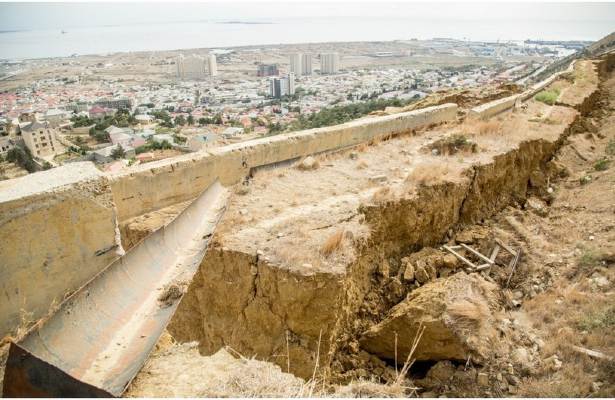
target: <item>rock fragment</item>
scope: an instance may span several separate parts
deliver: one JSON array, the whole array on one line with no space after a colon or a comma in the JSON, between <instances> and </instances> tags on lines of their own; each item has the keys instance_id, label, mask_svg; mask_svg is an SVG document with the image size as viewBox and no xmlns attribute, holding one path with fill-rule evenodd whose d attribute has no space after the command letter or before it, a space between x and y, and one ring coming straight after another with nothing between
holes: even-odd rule
<instances>
[{"instance_id":1,"label":"rock fragment","mask_svg":"<svg viewBox=\"0 0 615 400\"><path fill-rule=\"evenodd\" d=\"M414 355L416 360L466 360L470 356L477 361L484 359L491 354L497 341L492 313L497 307L496 285L488 282L478 275L468 275L462 272L447 278L441 278L427 283L409 294L401 303L397 304L381 322L373 326L364 333L360 341L362 348L382 358L391 360L395 360L395 335L397 334L397 347L398 361L403 363L412 346L413 341L419 329L426 328Z\"/></svg>"}]
</instances>

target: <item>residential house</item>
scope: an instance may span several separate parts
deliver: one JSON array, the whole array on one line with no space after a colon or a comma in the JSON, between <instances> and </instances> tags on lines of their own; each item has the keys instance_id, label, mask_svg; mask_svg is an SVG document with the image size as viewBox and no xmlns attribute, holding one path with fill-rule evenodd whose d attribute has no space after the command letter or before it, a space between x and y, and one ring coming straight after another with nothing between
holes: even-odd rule
<instances>
[{"instance_id":1,"label":"residential house","mask_svg":"<svg viewBox=\"0 0 615 400\"><path fill-rule=\"evenodd\" d=\"M193 136L188 140L186 144L188 148L192 151L199 151L204 147L208 145L214 143L217 138L216 134L210 133L205 133L199 134Z\"/></svg>"},{"instance_id":2,"label":"residential house","mask_svg":"<svg viewBox=\"0 0 615 400\"><path fill-rule=\"evenodd\" d=\"M234 138L238 135L243 133L244 129L243 128L235 127L228 127L222 132L222 136L226 139Z\"/></svg>"},{"instance_id":3,"label":"residential house","mask_svg":"<svg viewBox=\"0 0 615 400\"><path fill-rule=\"evenodd\" d=\"M57 139L57 131L46 122L42 123L37 121L21 126L21 134L26 146L31 152L34 157L39 157L43 158L48 157L52 157L63 150Z\"/></svg>"},{"instance_id":4,"label":"residential house","mask_svg":"<svg viewBox=\"0 0 615 400\"><path fill-rule=\"evenodd\" d=\"M14 146L9 137L10 136L0 136L0 156L4 156L7 152L13 148Z\"/></svg>"},{"instance_id":5,"label":"residential house","mask_svg":"<svg viewBox=\"0 0 615 400\"><path fill-rule=\"evenodd\" d=\"M119 143L122 147L126 147L130 146L135 148L143 145L147 142L143 137L134 134L134 130L130 128L121 128L113 126L109 126L105 131L109 136L112 144L117 146Z\"/></svg>"},{"instance_id":6,"label":"residential house","mask_svg":"<svg viewBox=\"0 0 615 400\"><path fill-rule=\"evenodd\" d=\"M116 110L110 108L106 108L101 106L96 105L91 108L88 113L89 113L89 118L95 120L101 120L105 118L107 116L111 116L115 115Z\"/></svg>"},{"instance_id":7,"label":"residential house","mask_svg":"<svg viewBox=\"0 0 615 400\"><path fill-rule=\"evenodd\" d=\"M44 120L52 127L57 127L67 120L70 113L64 110L54 109L49 109L44 115Z\"/></svg>"},{"instance_id":8,"label":"residential house","mask_svg":"<svg viewBox=\"0 0 615 400\"><path fill-rule=\"evenodd\" d=\"M92 152L94 156L94 161L98 163L109 163L114 161L114 158L112 156L113 151L118 148L118 145L112 145L94 151ZM135 157L135 150L132 146L126 145L127 146L121 145L125 152L124 158L126 159Z\"/></svg>"}]
</instances>

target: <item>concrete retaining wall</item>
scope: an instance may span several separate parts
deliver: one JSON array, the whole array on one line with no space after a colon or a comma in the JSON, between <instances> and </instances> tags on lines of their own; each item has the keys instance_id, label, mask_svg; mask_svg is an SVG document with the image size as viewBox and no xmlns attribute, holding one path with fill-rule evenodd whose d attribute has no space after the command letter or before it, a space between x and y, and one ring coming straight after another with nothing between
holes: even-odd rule
<instances>
[{"instance_id":1,"label":"concrete retaining wall","mask_svg":"<svg viewBox=\"0 0 615 400\"><path fill-rule=\"evenodd\" d=\"M383 135L398 134L429 125L454 120L457 112L457 104L445 104L419 110L378 117L370 117L331 127L313 129L263 138L213 149L207 152L195 153L139 166L127 172L121 172L110 176L112 189L120 223L136 216L196 197L202 191L217 178L225 185L235 184L248 175L251 168L294 159L312 154L339 149L359 144Z\"/></svg>"},{"instance_id":2,"label":"concrete retaining wall","mask_svg":"<svg viewBox=\"0 0 615 400\"><path fill-rule=\"evenodd\" d=\"M517 101L525 101L532 97L556 80L564 74L571 73L574 69L575 60L573 60L567 69L554 74L550 76L546 79L533 85L522 93L485 103L471 109L468 114L471 117L475 118L486 119L498 114L509 109L513 108Z\"/></svg>"},{"instance_id":3,"label":"concrete retaining wall","mask_svg":"<svg viewBox=\"0 0 615 400\"><path fill-rule=\"evenodd\" d=\"M114 260L121 249L117 232L117 219L110 187L104 175L88 162L68 165L0 183L0 297L0 337L14 332L24 319L34 321L46 315L53 304L61 302L66 294L79 288Z\"/></svg>"},{"instance_id":4,"label":"concrete retaining wall","mask_svg":"<svg viewBox=\"0 0 615 400\"><path fill-rule=\"evenodd\" d=\"M512 108L521 95L515 95L500 99L489 102L473 108L469 111L468 115L469 117L486 119L511 108Z\"/></svg>"}]
</instances>

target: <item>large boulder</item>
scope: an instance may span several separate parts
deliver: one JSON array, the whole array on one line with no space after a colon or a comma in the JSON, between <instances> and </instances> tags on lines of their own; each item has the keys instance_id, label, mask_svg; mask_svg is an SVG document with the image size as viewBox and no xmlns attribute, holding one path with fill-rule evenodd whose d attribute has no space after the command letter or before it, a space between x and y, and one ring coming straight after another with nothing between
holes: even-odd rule
<instances>
[{"instance_id":1,"label":"large boulder","mask_svg":"<svg viewBox=\"0 0 615 400\"><path fill-rule=\"evenodd\" d=\"M416 360L466 360L470 357L479 362L488 357L496 343L496 333L493 315L499 302L496 285L488 282L476 274L471 275L461 272L447 278L441 278L430 282L410 293L405 300L393 307L384 320L370 328L362 337L360 343L365 350L382 358L394 360L396 353L398 363L403 364L411 350L413 341L422 325L426 328L413 356ZM397 352L395 348L397 342Z\"/></svg>"}]
</instances>

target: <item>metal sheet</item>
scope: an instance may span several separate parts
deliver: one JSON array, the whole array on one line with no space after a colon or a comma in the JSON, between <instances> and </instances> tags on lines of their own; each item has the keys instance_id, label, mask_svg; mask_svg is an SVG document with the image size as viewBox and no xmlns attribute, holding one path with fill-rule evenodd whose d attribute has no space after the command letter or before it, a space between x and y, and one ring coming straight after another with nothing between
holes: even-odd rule
<instances>
[{"instance_id":1,"label":"metal sheet","mask_svg":"<svg viewBox=\"0 0 615 400\"><path fill-rule=\"evenodd\" d=\"M176 218L169 224L153 233L98 275L64 302L53 316L31 330L25 338L18 343L12 342L4 378L4 395L10 397L57 397L83 397L120 396L141 368L177 308L181 294L172 297L167 304L159 300L160 295L171 286L185 286L191 281L205 254L209 240L225 208L228 192L216 181Z\"/></svg>"}]
</instances>

